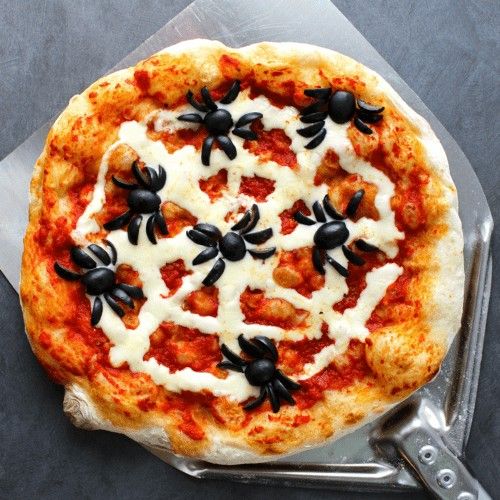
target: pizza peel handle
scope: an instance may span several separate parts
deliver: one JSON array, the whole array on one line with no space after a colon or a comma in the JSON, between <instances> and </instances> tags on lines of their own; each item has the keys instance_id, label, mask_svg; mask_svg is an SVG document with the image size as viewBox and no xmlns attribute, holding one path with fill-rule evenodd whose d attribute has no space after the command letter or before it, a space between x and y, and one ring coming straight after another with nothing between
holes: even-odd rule
<instances>
[{"instance_id":1,"label":"pizza peel handle","mask_svg":"<svg viewBox=\"0 0 500 500\"><path fill-rule=\"evenodd\" d=\"M372 432L371 436L372 444L386 456L394 451L406 461L415 475L431 494L440 499L475 500L486 500L491 498L456 455L452 453L443 440L439 431L442 426L438 411L429 401L423 398L414 397L407 400L383 418L379 424Z\"/></svg>"}]
</instances>

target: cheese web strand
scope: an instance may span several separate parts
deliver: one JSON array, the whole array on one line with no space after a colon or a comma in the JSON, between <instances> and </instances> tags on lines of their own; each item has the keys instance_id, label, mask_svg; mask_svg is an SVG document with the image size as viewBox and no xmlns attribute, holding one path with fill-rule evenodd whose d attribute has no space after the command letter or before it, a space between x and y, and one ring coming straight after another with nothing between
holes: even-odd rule
<instances>
[{"instance_id":1,"label":"cheese web strand","mask_svg":"<svg viewBox=\"0 0 500 500\"><path fill-rule=\"evenodd\" d=\"M301 125L297 109L290 107L276 108L263 95L251 100L246 92L242 92L232 104L219 106L237 117L254 110L261 113L264 130L282 129L291 140L290 148L296 155L299 168L293 169L260 158L243 148L243 138L230 136L237 150L237 157L230 162L221 149L212 150L210 168L202 165L199 151L189 144L170 154L161 142L149 139L146 124L152 121L157 132L198 127L197 125L178 121L176 116L194 111L188 104L174 110L153 111L143 122L129 121L121 124L118 139L104 154L91 200L71 234L78 245L88 244L87 236L99 229L93 216L102 210L105 200L104 187L110 153L123 143L134 149L145 164L156 169L160 164L167 172L167 184L158 194L163 202L170 201L191 212L199 221L214 224L225 234L233 224L234 220L225 221L226 214L251 205L256 200L239 192L241 178L257 176L273 180L275 189L259 207L261 218L258 227L273 228L273 238L263 246L277 246L278 253L264 261L252 258L248 253L238 262L226 261L226 269L216 285L219 291L218 317L196 315L182 308L185 298L193 291L202 287L202 281L213 265L214 260L195 266L190 263L202 249L186 237L187 228L173 238L159 239L156 245L150 243L142 225L137 246L131 244L124 230L111 231L107 237L118 250L118 264L128 264L138 272L146 299L138 316L139 326L129 330L105 303L99 326L112 343L109 360L116 367L127 361L130 371L148 373L155 383L173 392L210 390L215 396L225 396L234 401L243 401L258 394L258 389L248 384L243 373L229 372L225 380L187 367L173 372L153 358L143 360L150 347L150 335L165 321L196 329L207 335L217 335L220 342L238 352L237 336L241 334L248 338L261 334L277 341L320 338L323 321L329 325L329 336L336 341L315 355L314 361L305 365L302 372L293 375L299 379L306 379L321 371L337 356L346 350L351 339L364 340L369 333L365 324L390 285L402 274L402 267L390 262L367 273L366 286L354 307L341 314L331 308L349 291L345 279L333 269L327 268L324 287L307 298L292 289L283 288L274 282L272 273L278 262L279 251L311 246L316 226L299 225L290 235L280 234L281 221L279 214L301 198L309 207L327 194L327 185L314 186L314 179L318 165L328 150L335 150L343 169L375 185L377 190L374 202L380 217L377 221L363 217L356 222L345 220L350 235L346 244L361 238L384 251L389 258L394 258L398 251L397 241L405 237L397 228L390 202L395 187L385 174L357 156L347 135L348 124L339 125L330 120L325 122L326 138L315 150L304 149L304 139L296 131ZM274 326L245 323L240 306L240 295L246 288L263 290L267 298L279 298L308 313L305 327L287 330ZM160 273L161 266L182 259L191 274L185 276L179 290L170 297ZM228 188L214 203L199 187L199 180L214 176L220 169L228 169ZM328 252L337 261L346 268L348 263L340 247Z\"/></svg>"}]
</instances>

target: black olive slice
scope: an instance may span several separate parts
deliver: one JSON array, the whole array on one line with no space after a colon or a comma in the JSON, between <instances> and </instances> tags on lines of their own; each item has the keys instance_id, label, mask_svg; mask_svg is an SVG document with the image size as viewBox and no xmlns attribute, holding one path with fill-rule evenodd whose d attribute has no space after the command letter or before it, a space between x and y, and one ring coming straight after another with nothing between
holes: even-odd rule
<instances>
[{"instance_id":1,"label":"black olive slice","mask_svg":"<svg viewBox=\"0 0 500 500\"><path fill-rule=\"evenodd\" d=\"M118 287L115 287L111 293L112 297L124 303L131 308L134 308L134 304L133 301L129 295L122 289Z\"/></svg>"},{"instance_id":2,"label":"black olive slice","mask_svg":"<svg viewBox=\"0 0 500 500\"><path fill-rule=\"evenodd\" d=\"M297 133L303 137L307 138L315 136L324 126L325 125L325 121L324 120L312 124L312 125L303 128L297 129Z\"/></svg>"},{"instance_id":3,"label":"black olive slice","mask_svg":"<svg viewBox=\"0 0 500 500\"><path fill-rule=\"evenodd\" d=\"M91 315L91 325L95 327L102 317L103 307L102 301L100 297L95 297L92 308Z\"/></svg>"},{"instance_id":4,"label":"black olive slice","mask_svg":"<svg viewBox=\"0 0 500 500\"><path fill-rule=\"evenodd\" d=\"M131 244L136 245L138 244L138 238L140 226L142 222L142 216L140 215L135 215L130 222L127 230L128 238Z\"/></svg>"},{"instance_id":5,"label":"black olive slice","mask_svg":"<svg viewBox=\"0 0 500 500\"><path fill-rule=\"evenodd\" d=\"M235 128L232 132L233 134L238 136L246 140L256 140L258 139L258 135L253 131L239 128Z\"/></svg>"},{"instance_id":6,"label":"black olive slice","mask_svg":"<svg viewBox=\"0 0 500 500\"><path fill-rule=\"evenodd\" d=\"M212 286L220 277L223 273L225 268L225 263L220 257L216 262L211 270L202 282L204 286Z\"/></svg>"},{"instance_id":7,"label":"black olive slice","mask_svg":"<svg viewBox=\"0 0 500 500\"><path fill-rule=\"evenodd\" d=\"M316 88L308 89L304 90L304 95L308 96L309 97L323 100L327 100L331 94L331 89L332 88L329 87L325 88Z\"/></svg>"},{"instance_id":8,"label":"black olive slice","mask_svg":"<svg viewBox=\"0 0 500 500\"><path fill-rule=\"evenodd\" d=\"M242 351L247 354L253 357L258 358L262 357L266 352L259 346L248 340L241 334L238 337L238 343Z\"/></svg>"},{"instance_id":9,"label":"black olive slice","mask_svg":"<svg viewBox=\"0 0 500 500\"><path fill-rule=\"evenodd\" d=\"M373 130L365 124L362 120L355 116L354 120L354 124L359 131L365 134L369 135L373 133Z\"/></svg>"},{"instance_id":10,"label":"black olive slice","mask_svg":"<svg viewBox=\"0 0 500 500\"><path fill-rule=\"evenodd\" d=\"M297 390L301 387L300 384L291 379L284 374L281 370L277 369L276 371L276 375L277 377L283 384L288 390Z\"/></svg>"},{"instance_id":11,"label":"black olive slice","mask_svg":"<svg viewBox=\"0 0 500 500\"><path fill-rule=\"evenodd\" d=\"M271 402L271 407L273 412L276 413L279 411L280 407L280 403L279 398L271 384L267 384L266 386L266 390L268 394L270 402Z\"/></svg>"},{"instance_id":12,"label":"black olive slice","mask_svg":"<svg viewBox=\"0 0 500 500\"><path fill-rule=\"evenodd\" d=\"M324 254L318 247L314 246L312 252L312 258L313 264L315 268L321 275L325 275L325 271L323 263L324 258L323 257Z\"/></svg>"},{"instance_id":13,"label":"black olive slice","mask_svg":"<svg viewBox=\"0 0 500 500\"><path fill-rule=\"evenodd\" d=\"M116 264L117 258L117 252L116 248L109 240L105 239L102 241L110 248L111 254L111 261L113 265Z\"/></svg>"},{"instance_id":14,"label":"black olive slice","mask_svg":"<svg viewBox=\"0 0 500 500\"><path fill-rule=\"evenodd\" d=\"M328 114L327 112L315 112L307 115L303 115L300 119L301 122L306 123L313 123L325 120L327 118Z\"/></svg>"},{"instance_id":15,"label":"black olive slice","mask_svg":"<svg viewBox=\"0 0 500 500\"><path fill-rule=\"evenodd\" d=\"M233 160L237 155L236 147L234 145L231 140L227 136L223 135L218 135L217 137L217 141L219 145L224 152L230 160Z\"/></svg>"},{"instance_id":16,"label":"black olive slice","mask_svg":"<svg viewBox=\"0 0 500 500\"><path fill-rule=\"evenodd\" d=\"M315 215L316 220L319 222L326 222L326 217L321 205L317 200L312 206L313 211Z\"/></svg>"},{"instance_id":17,"label":"black olive slice","mask_svg":"<svg viewBox=\"0 0 500 500\"><path fill-rule=\"evenodd\" d=\"M102 248L99 246L95 244L90 244L88 248L91 252L99 258L103 264L107 266L107 265L111 264L111 259L107 252Z\"/></svg>"},{"instance_id":18,"label":"black olive slice","mask_svg":"<svg viewBox=\"0 0 500 500\"><path fill-rule=\"evenodd\" d=\"M299 211L293 215L294 220L295 220L299 223L305 225L312 225L316 224L316 221L308 217L301 212Z\"/></svg>"},{"instance_id":19,"label":"black olive slice","mask_svg":"<svg viewBox=\"0 0 500 500\"><path fill-rule=\"evenodd\" d=\"M362 251L369 252L374 252L380 250L375 246L368 243L365 240L359 239L355 241L355 243L356 247Z\"/></svg>"},{"instance_id":20,"label":"black olive slice","mask_svg":"<svg viewBox=\"0 0 500 500\"><path fill-rule=\"evenodd\" d=\"M190 240L191 239L195 243L209 247L215 247L216 245L216 241L215 241L204 233L200 231L194 229L193 230L189 230L186 234Z\"/></svg>"},{"instance_id":21,"label":"black olive slice","mask_svg":"<svg viewBox=\"0 0 500 500\"><path fill-rule=\"evenodd\" d=\"M324 101L320 100L320 101L312 103L301 110L300 113L301 116L310 114L318 112L325 112L326 101Z\"/></svg>"},{"instance_id":22,"label":"black olive slice","mask_svg":"<svg viewBox=\"0 0 500 500\"><path fill-rule=\"evenodd\" d=\"M157 244L156 236L155 233L154 229L155 225L155 216L153 213L148 219L146 225L146 232L147 236L151 243L156 244Z\"/></svg>"},{"instance_id":23,"label":"black olive slice","mask_svg":"<svg viewBox=\"0 0 500 500\"><path fill-rule=\"evenodd\" d=\"M354 216L364 196L365 192L363 189L359 189L361 190L356 191L348 203L346 210L346 214L349 218L350 217Z\"/></svg>"},{"instance_id":24,"label":"black olive slice","mask_svg":"<svg viewBox=\"0 0 500 500\"><path fill-rule=\"evenodd\" d=\"M366 113L368 112L359 111L357 114L358 118L362 121L366 123L374 124L379 122L382 118L382 114Z\"/></svg>"},{"instance_id":25,"label":"black olive slice","mask_svg":"<svg viewBox=\"0 0 500 500\"><path fill-rule=\"evenodd\" d=\"M133 190L137 188L139 186L136 184L132 184L124 181L118 178L116 178L113 174L112 179L112 183L121 188L129 190Z\"/></svg>"},{"instance_id":26,"label":"black olive slice","mask_svg":"<svg viewBox=\"0 0 500 500\"><path fill-rule=\"evenodd\" d=\"M288 391L280 380L276 378L276 379L273 380L273 387L274 389L278 395L280 397L286 401L291 405L295 405L295 401L291 394Z\"/></svg>"},{"instance_id":27,"label":"black olive slice","mask_svg":"<svg viewBox=\"0 0 500 500\"><path fill-rule=\"evenodd\" d=\"M244 371L242 367L234 364L229 361L222 361L217 364L217 367L223 369L235 371L242 373Z\"/></svg>"},{"instance_id":28,"label":"black olive slice","mask_svg":"<svg viewBox=\"0 0 500 500\"><path fill-rule=\"evenodd\" d=\"M163 235L167 235L168 233L168 228L164 217L160 210L155 215L155 221L157 226L159 230Z\"/></svg>"},{"instance_id":29,"label":"black olive slice","mask_svg":"<svg viewBox=\"0 0 500 500\"><path fill-rule=\"evenodd\" d=\"M250 222L251 216L252 216L250 211L247 211L240 220L236 224L231 227L232 230L237 231L243 228Z\"/></svg>"},{"instance_id":30,"label":"black olive slice","mask_svg":"<svg viewBox=\"0 0 500 500\"><path fill-rule=\"evenodd\" d=\"M209 111L209 108L205 105L199 102L194 96L193 91L189 90L186 95L186 98L189 103L190 104L196 109L201 112L205 112Z\"/></svg>"},{"instance_id":31,"label":"black olive slice","mask_svg":"<svg viewBox=\"0 0 500 500\"><path fill-rule=\"evenodd\" d=\"M221 347L221 351L224 356L233 363L239 366L245 366L246 362L224 344L222 344Z\"/></svg>"},{"instance_id":32,"label":"black olive slice","mask_svg":"<svg viewBox=\"0 0 500 500\"><path fill-rule=\"evenodd\" d=\"M207 87L203 87L200 92L203 100L205 104L211 111L215 111L217 110L217 106L213 99L212 98L210 92Z\"/></svg>"},{"instance_id":33,"label":"black olive slice","mask_svg":"<svg viewBox=\"0 0 500 500\"><path fill-rule=\"evenodd\" d=\"M220 99L220 103L225 104L229 104L233 102L238 96L240 91L240 82L239 80L235 80L226 94Z\"/></svg>"},{"instance_id":34,"label":"black olive slice","mask_svg":"<svg viewBox=\"0 0 500 500\"><path fill-rule=\"evenodd\" d=\"M207 136L204 141L202 147L201 160L202 158L202 164L206 166L209 166L210 162L210 158L212 146L215 139L213 136Z\"/></svg>"},{"instance_id":35,"label":"black olive slice","mask_svg":"<svg viewBox=\"0 0 500 500\"><path fill-rule=\"evenodd\" d=\"M244 239L248 242L254 244L260 244L265 243L268 239L272 237L273 232L272 228L268 228L266 229L252 233L247 233L244 235Z\"/></svg>"},{"instance_id":36,"label":"black olive slice","mask_svg":"<svg viewBox=\"0 0 500 500\"><path fill-rule=\"evenodd\" d=\"M345 91L337 91L329 98L328 109L328 113L334 122L340 124L347 123L354 116L356 108L355 105L355 99L352 93Z\"/></svg>"},{"instance_id":37,"label":"black olive slice","mask_svg":"<svg viewBox=\"0 0 500 500\"><path fill-rule=\"evenodd\" d=\"M249 249L248 251L250 255L251 255L255 258L259 259L264 260L274 255L276 251L276 247L271 247L271 248L260 250Z\"/></svg>"},{"instance_id":38,"label":"black olive slice","mask_svg":"<svg viewBox=\"0 0 500 500\"><path fill-rule=\"evenodd\" d=\"M275 345L269 338L264 336L259 335L255 337L254 336L253 342L258 345L266 351L268 352L271 357L272 360L276 362L278 359L278 353L277 349Z\"/></svg>"},{"instance_id":39,"label":"black olive slice","mask_svg":"<svg viewBox=\"0 0 500 500\"><path fill-rule=\"evenodd\" d=\"M384 111L384 106L372 105L360 99L357 99L357 103L359 108L364 111L370 113L380 113Z\"/></svg>"},{"instance_id":40,"label":"black olive slice","mask_svg":"<svg viewBox=\"0 0 500 500\"><path fill-rule=\"evenodd\" d=\"M137 160L132 163L132 169L133 173L140 185L147 189L149 188L149 181L144 174L140 168L138 163Z\"/></svg>"},{"instance_id":41,"label":"black olive slice","mask_svg":"<svg viewBox=\"0 0 500 500\"><path fill-rule=\"evenodd\" d=\"M306 149L313 149L320 145L324 139L326 135L326 129L323 128L319 134L313 139L308 143L305 146Z\"/></svg>"},{"instance_id":42,"label":"black olive slice","mask_svg":"<svg viewBox=\"0 0 500 500\"><path fill-rule=\"evenodd\" d=\"M323 199L323 205L326 212L330 217L336 220L341 220L345 219L345 216L339 213L333 206L327 194Z\"/></svg>"},{"instance_id":43,"label":"black olive slice","mask_svg":"<svg viewBox=\"0 0 500 500\"><path fill-rule=\"evenodd\" d=\"M343 245L342 250L344 254L348 261L355 265L360 266L364 265L365 264L365 260L350 250L347 246Z\"/></svg>"},{"instance_id":44,"label":"black olive slice","mask_svg":"<svg viewBox=\"0 0 500 500\"><path fill-rule=\"evenodd\" d=\"M111 220L107 222L102 226L108 231L116 230L120 228L129 223L129 222L132 217L132 213L130 210Z\"/></svg>"},{"instance_id":45,"label":"black olive slice","mask_svg":"<svg viewBox=\"0 0 500 500\"><path fill-rule=\"evenodd\" d=\"M263 387L261 387L260 393L258 397L252 400L243 407L243 409L247 411L256 408L262 404L265 401L267 393L264 385Z\"/></svg>"},{"instance_id":46,"label":"black olive slice","mask_svg":"<svg viewBox=\"0 0 500 500\"><path fill-rule=\"evenodd\" d=\"M235 125L236 129L244 126L254 121L263 117L263 114L258 112L250 112L241 116L237 121Z\"/></svg>"},{"instance_id":47,"label":"black olive slice","mask_svg":"<svg viewBox=\"0 0 500 500\"><path fill-rule=\"evenodd\" d=\"M144 295L142 289L138 287L131 285L122 283L117 285L117 289L118 288L122 289L125 292L131 297L135 299L140 299L144 298Z\"/></svg>"},{"instance_id":48,"label":"black olive slice","mask_svg":"<svg viewBox=\"0 0 500 500\"><path fill-rule=\"evenodd\" d=\"M72 260L79 266L86 269L92 269L96 267L96 263L93 258L80 248L78 247L71 247L70 253Z\"/></svg>"},{"instance_id":49,"label":"black olive slice","mask_svg":"<svg viewBox=\"0 0 500 500\"><path fill-rule=\"evenodd\" d=\"M332 265L337 272L344 277L348 278L348 271L346 268L336 261L331 257L327 255L326 258L329 264Z\"/></svg>"},{"instance_id":50,"label":"black olive slice","mask_svg":"<svg viewBox=\"0 0 500 500\"><path fill-rule=\"evenodd\" d=\"M205 223L199 223L195 225L193 229L201 232L213 239L216 240L222 237L222 235L219 229L215 226L211 224Z\"/></svg>"},{"instance_id":51,"label":"black olive slice","mask_svg":"<svg viewBox=\"0 0 500 500\"><path fill-rule=\"evenodd\" d=\"M246 226L239 231L243 234L245 234L251 231L255 228L257 224L260 219L260 213L257 205L253 204L250 210L250 219Z\"/></svg>"},{"instance_id":52,"label":"black olive slice","mask_svg":"<svg viewBox=\"0 0 500 500\"><path fill-rule=\"evenodd\" d=\"M62 266L57 262L55 262L54 267L55 272L63 279L70 281L76 281L80 279L81 275L66 268Z\"/></svg>"},{"instance_id":53,"label":"black olive slice","mask_svg":"<svg viewBox=\"0 0 500 500\"><path fill-rule=\"evenodd\" d=\"M109 293L103 294L106 301L110 307L118 316L122 317L125 315L125 311L123 309Z\"/></svg>"}]
</instances>

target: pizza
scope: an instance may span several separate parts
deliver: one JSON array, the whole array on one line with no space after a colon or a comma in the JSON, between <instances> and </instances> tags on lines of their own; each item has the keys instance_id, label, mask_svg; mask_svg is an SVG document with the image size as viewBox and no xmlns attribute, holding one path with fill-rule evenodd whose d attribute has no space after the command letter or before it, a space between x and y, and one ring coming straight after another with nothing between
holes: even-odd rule
<instances>
[{"instance_id":1,"label":"pizza","mask_svg":"<svg viewBox=\"0 0 500 500\"><path fill-rule=\"evenodd\" d=\"M21 296L27 333L34 352L51 378L65 387L64 410L76 426L120 432L155 450L223 464L262 462L330 442L374 419L434 377L460 324L464 285L462 229L457 210L457 196L443 148L425 120L416 114L378 74L344 55L320 47L291 43L262 43L234 50L216 41L192 40L167 48L132 67L101 78L81 94L73 97L50 131L32 178L29 220L22 263Z\"/></svg>"}]
</instances>

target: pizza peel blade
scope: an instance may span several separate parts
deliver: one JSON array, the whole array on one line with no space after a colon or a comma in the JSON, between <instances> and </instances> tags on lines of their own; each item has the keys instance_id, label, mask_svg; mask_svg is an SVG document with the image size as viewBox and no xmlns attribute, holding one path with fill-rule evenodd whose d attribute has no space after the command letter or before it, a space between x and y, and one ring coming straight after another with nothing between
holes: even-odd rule
<instances>
[{"instance_id":1,"label":"pizza peel blade","mask_svg":"<svg viewBox=\"0 0 500 500\"><path fill-rule=\"evenodd\" d=\"M429 492L438 498L443 499L474 500L492 500L489 495L477 480L447 445L444 437L445 431L445 424L440 412L428 399L412 396L379 420L377 426L371 431L371 445L384 457L389 459L398 456L403 459L415 476Z\"/></svg>"},{"instance_id":2,"label":"pizza peel blade","mask_svg":"<svg viewBox=\"0 0 500 500\"><path fill-rule=\"evenodd\" d=\"M18 291L24 231L28 222L29 186L34 164L43 147L47 135L51 124L45 124L13 152L0 162L0 186L3 200L0 204L1 209L0 224L0 269L15 290Z\"/></svg>"}]
</instances>

